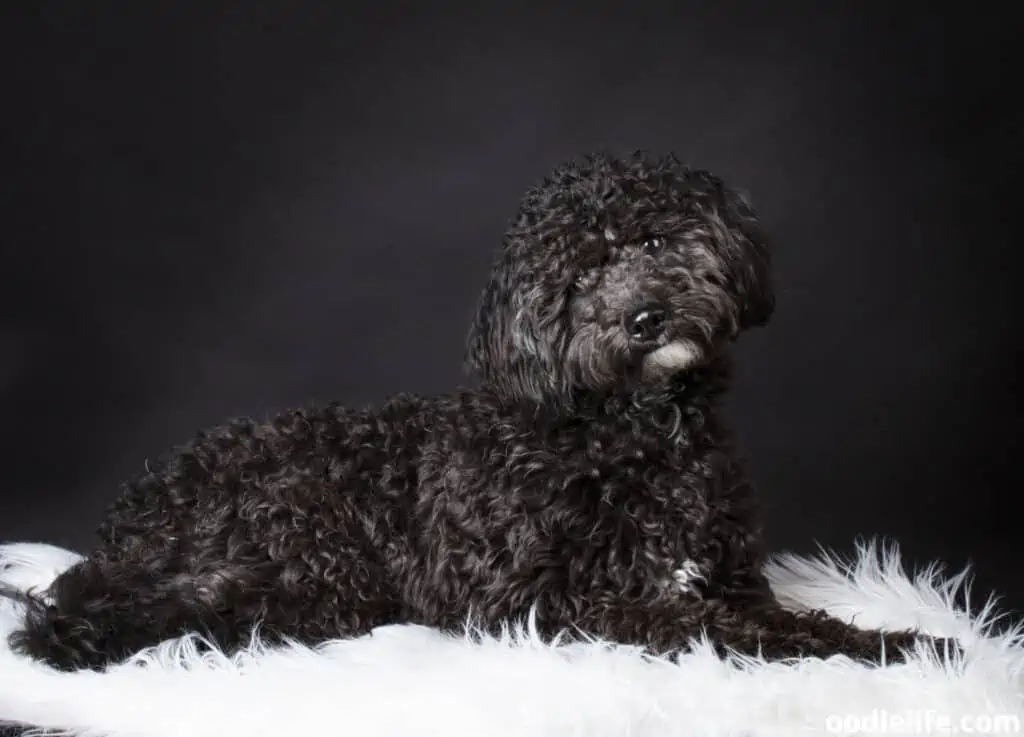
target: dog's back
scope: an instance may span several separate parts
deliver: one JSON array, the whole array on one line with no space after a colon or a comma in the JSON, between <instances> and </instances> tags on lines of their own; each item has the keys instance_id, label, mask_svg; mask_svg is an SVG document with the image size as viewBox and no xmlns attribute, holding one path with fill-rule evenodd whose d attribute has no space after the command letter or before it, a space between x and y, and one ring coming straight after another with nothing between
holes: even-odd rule
<instances>
[{"instance_id":1,"label":"dog's back","mask_svg":"<svg viewBox=\"0 0 1024 737\"><path fill-rule=\"evenodd\" d=\"M351 410L336 404L284 412L263 423L243 418L205 431L147 466L146 472L125 484L100 527L100 543L87 560L59 576L45 596L31 602L24 631L15 634L13 647L64 668L91 667L115 660L164 638L199 630L227 648L245 641L257 623L265 636L285 635L315 642L326 632L355 634L400 618L401 609L391 570L396 560L407 558L408 521L415 505L418 454L438 400L399 394L377 410Z\"/></svg>"}]
</instances>

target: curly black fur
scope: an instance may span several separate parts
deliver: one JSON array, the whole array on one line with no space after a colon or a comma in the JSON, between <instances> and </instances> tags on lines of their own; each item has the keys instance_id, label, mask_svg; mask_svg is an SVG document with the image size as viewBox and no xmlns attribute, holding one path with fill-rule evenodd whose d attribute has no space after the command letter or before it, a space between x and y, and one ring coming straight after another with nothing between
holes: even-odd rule
<instances>
[{"instance_id":1,"label":"curly black fur","mask_svg":"<svg viewBox=\"0 0 1024 737\"><path fill-rule=\"evenodd\" d=\"M197 630L228 651L246 642L257 623L263 636L312 642L367 633L376 626L407 621L458 631L470 616L487 629L534 614L542 634L580 631L665 654L683 648L704 629L719 647L776 658L843 653L872 662L898 657L916 635L862 631L820 613L789 614L776 603L761 572L763 553L754 493L720 418L720 402L730 380L729 344L746 328L766 323L774 308L768 243L749 204L709 174L638 154L622 160L600 154L562 166L526 195L504 241L469 338L467 363L482 381L479 389L432 398L399 394L374 412L332 405L281 414L265 423L242 419L203 432L126 485L101 528L99 548L32 602L24 630L13 634L12 647L63 669L98 668L166 638Z\"/></svg>"}]
</instances>

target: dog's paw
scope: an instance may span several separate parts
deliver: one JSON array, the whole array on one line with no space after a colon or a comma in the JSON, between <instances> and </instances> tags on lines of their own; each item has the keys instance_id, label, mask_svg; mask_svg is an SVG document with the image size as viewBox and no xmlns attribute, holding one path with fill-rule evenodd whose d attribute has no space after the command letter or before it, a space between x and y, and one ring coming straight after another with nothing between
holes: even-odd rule
<instances>
[{"instance_id":1,"label":"dog's paw","mask_svg":"<svg viewBox=\"0 0 1024 737\"><path fill-rule=\"evenodd\" d=\"M936 657L942 662L955 662L963 657L965 651L962 644L954 638L948 638L934 637L913 631L886 633L884 637L885 653L885 660L890 663L905 662L908 656L912 657L914 653L923 651Z\"/></svg>"}]
</instances>

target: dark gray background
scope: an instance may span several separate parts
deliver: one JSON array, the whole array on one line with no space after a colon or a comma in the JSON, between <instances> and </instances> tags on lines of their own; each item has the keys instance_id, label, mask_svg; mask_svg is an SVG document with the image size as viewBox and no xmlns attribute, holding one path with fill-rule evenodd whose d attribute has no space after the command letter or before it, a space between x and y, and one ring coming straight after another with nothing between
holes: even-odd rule
<instances>
[{"instance_id":1,"label":"dark gray background","mask_svg":"<svg viewBox=\"0 0 1024 737\"><path fill-rule=\"evenodd\" d=\"M120 480L140 469L144 459L233 414L260 415L317 399L372 404L397 391L441 392L459 385L462 342L493 251L522 191L560 160L597 148L669 150L749 191L778 240L778 317L742 345L742 373L730 409L767 504L772 548L811 551L816 541L848 551L857 535L898 539L912 562L976 563L982 592L996 588L1023 605L1019 430L1024 361L1017 303L1022 119L1011 109L1019 92L1009 70L1016 29L1007 14L936 15L934 3L666 3L610 12L591 2L581 11L444 11L352 3L8 3L2 29L3 280L0 289L0 540L43 540L83 549Z\"/></svg>"}]
</instances>

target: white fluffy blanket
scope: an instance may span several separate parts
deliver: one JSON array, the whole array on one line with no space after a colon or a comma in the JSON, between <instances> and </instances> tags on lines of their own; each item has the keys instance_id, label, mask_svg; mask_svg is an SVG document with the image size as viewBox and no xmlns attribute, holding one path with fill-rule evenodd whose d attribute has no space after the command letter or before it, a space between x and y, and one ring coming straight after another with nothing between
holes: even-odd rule
<instances>
[{"instance_id":1,"label":"white fluffy blanket","mask_svg":"<svg viewBox=\"0 0 1024 737\"><path fill-rule=\"evenodd\" d=\"M753 660L718 660L705 646L675 662L648 659L632 649L602 643L545 645L523 630L500 639L449 637L415 626L385 627L364 638L333 643L319 649L254 647L237 657L198 655L189 638L167 643L103 673L58 673L0 649L0 719L68 734L125 737L391 736L500 737L796 736L806 734L1009 734L1021 732L1024 713L1024 640L1018 627L996 634L990 604L973 614L957 607L953 596L966 585L966 574L943 578L935 567L909 577L901 566L897 549L862 545L855 560L845 562L825 552L812 559L787 555L774 559L768 570L775 590L788 607L822 607L863 627L919 627L934 634L960 638L967 655L955 664L921 650L907 663L871 669L842 658L770 664ZM43 586L78 556L44 544L0 545L0 580L23 588ZM0 638L17 625L19 613L9 600L0 605Z\"/></svg>"}]
</instances>

